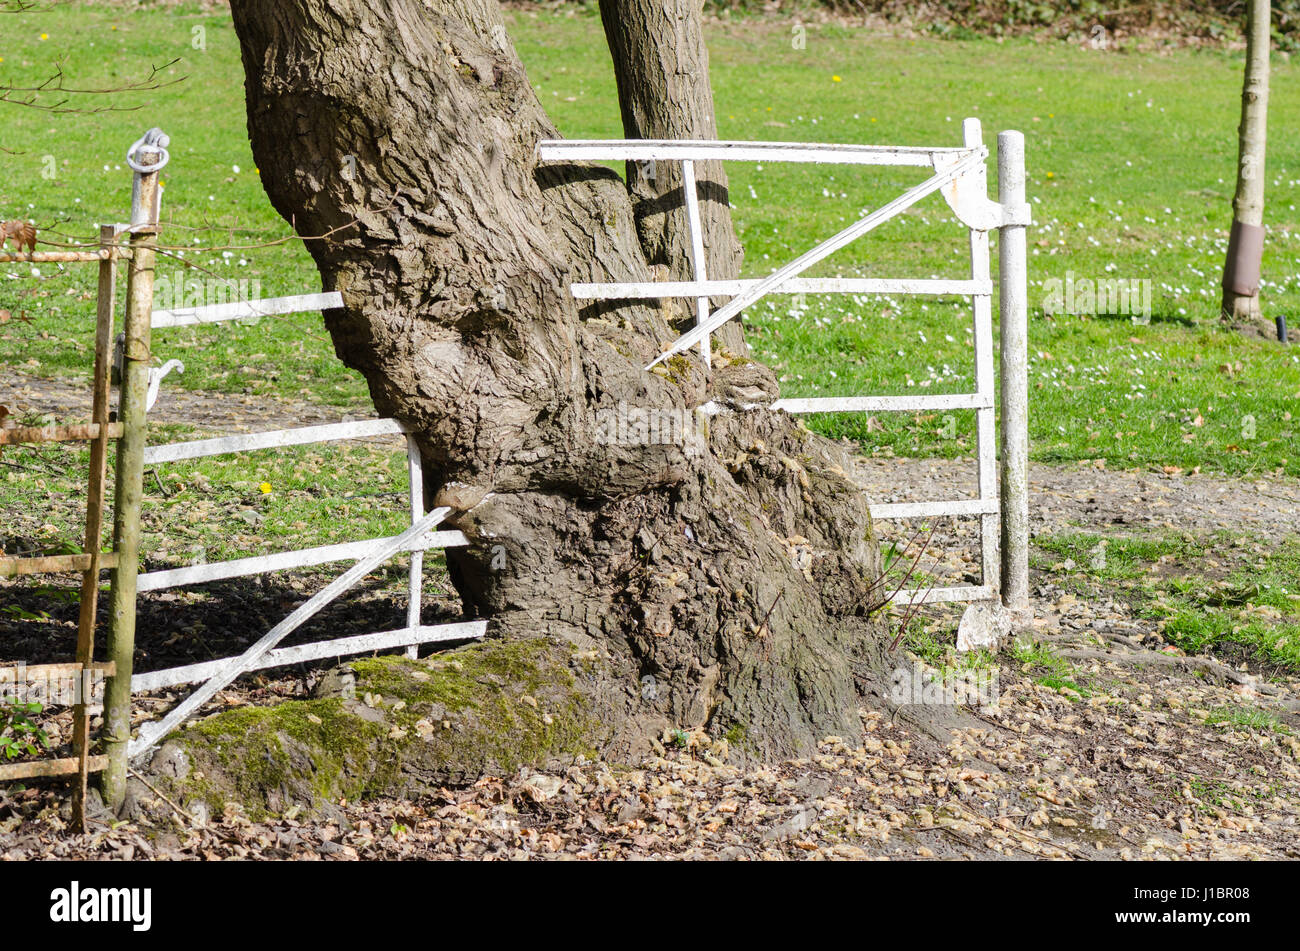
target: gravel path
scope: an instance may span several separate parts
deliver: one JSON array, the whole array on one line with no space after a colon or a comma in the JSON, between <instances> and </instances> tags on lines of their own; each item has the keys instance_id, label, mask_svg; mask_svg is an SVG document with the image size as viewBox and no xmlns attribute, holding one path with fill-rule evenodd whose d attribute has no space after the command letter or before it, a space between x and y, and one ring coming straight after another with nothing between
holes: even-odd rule
<instances>
[{"instance_id":1,"label":"gravel path","mask_svg":"<svg viewBox=\"0 0 1300 951\"><path fill-rule=\"evenodd\" d=\"M1277 539L1300 532L1300 483L1268 477L1253 480L1198 474L1111 470L1088 465L1057 466L1033 465L1030 472L1031 502L1031 534L1085 526L1092 531L1117 526L1146 530L1170 529L1208 535L1219 530L1256 534L1265 539ZM861 460L862 476L877 502L912 501L974 497L977 484L975 463L970 460L911 460L870 458Z\"/></svg>"},{"instance_id":2,"label":"gravel path","mask_svg":"<svg viewBox=\"0 0 1300 951\"><path fill-rule=\"evenodd\" d=\"M290 397L223 393L190 390L168 385L172 377L164 382L158 401L149 416L151 422L159 424L183 424L205 431L232 433L293 427L376 417L373 408L366 406L345 408L321 405ZM25 413L49 414L67 422L90 419L91 399L88 378L66 377L45 380L9 368L6 378L0 381L0 404L7 405L16 419Z\"/></svg>"}]
</instances>

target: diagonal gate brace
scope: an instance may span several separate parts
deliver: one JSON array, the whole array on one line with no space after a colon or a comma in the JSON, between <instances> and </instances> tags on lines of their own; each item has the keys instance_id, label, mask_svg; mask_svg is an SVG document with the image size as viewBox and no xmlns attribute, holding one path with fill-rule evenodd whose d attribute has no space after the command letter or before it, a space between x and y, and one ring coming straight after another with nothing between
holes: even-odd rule
<instances>
[{"instance_id":1,"label":"diagonal gate brace","mask_svg":"<svg viewBox=\"0 0 1300 951\"><path fill-rule=\"evenodd\" d=\"M982 147L966 158L939 172L805 253L736 297L679 338L645 368L650 369L672 356L686 351L704 339L724 323L789 279L796 276L903 210L974 168L982 167L988 152Z\"/></svg>"},{"instance_id":2,"label":"diagonal gate brace","mask_svg":"<svg viewBox=\"0 0 1300 951\"><path fill-rule=\"evenodd\" d=\"M282 640L340 595L351 588L381 563L411 543L442 521L452 509L441 506L424 516L399 535L390 538L298 608L239 656L235 658L170 712L163 720L143 725L137 738L128 745L128 756L133 758L148 751L191 716L214 695L256 664L259 660Z\"/></svg>"}]
</instances>

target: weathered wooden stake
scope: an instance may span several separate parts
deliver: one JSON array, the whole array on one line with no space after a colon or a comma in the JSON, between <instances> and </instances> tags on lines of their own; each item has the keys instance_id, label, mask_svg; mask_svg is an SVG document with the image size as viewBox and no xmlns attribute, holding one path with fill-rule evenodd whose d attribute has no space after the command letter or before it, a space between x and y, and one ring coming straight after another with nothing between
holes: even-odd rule
<instances>
[{"instance_id":1,"label":"weathered wooden stake","mask_svg":"<svg viewBox=\"0 0 1300 951\"><path fill-rule=\"evenodd\" d=\"M166 162L168 138L160 129L150 129L127 157L135 171L131 219L131 246L124 325L124 363L120 389L119 418L124 430L117 451L114 545L118 561L111 577L110 608L107 654L117 669L106 685L103 735L107 766L101 777L101 788L107 806L117 810L125 799L128 744L131 732L131 680L134 650L141 501L143 492L143 457L147 438L146 409L151 340L150 323L152 307L157 219L158 173Z\"/></svg>"},{"instance_id":2,"label":"weathered wooden stake","mask_svg":"<svg viewBox=\"0 0 1300 951\"><path fill-rule=\"evenodd\" d=\"M999 252L1000 288L1001 466L1001 591L1004 607L1019 611L1029 608L1028 556L1027 313L1026 225L1005 223L1000 229ZM1006 208L1022 208L1025 204L1024 137L1019 131L1004 131L998 134L998 168L999 202Z\"/></svg>"},{"instance_id":3,"label":"weathered wooden stake","mask_svg":"<svg viewBox=\"0 0 1300 951\"><path fill-rule=\"evenodd\" d=\"M91 420L99 426L97 437L91 442L84 551L89 557L89 565L83 575L76 652L76 660L85 671L93 661L101 560L104 495L108 441L110 385L116 277L116 261L111 257L101 259L99 269ZM89 678L82 675L74 709L73 744L80 769L73 789L72 824L75 831L85 832L85 803L88 781L89 753L89 719L85 691L89 686ZM111 250L116 241L116 227L104 224L100 230L100 248Z\"/></svg>"}]
</instances>

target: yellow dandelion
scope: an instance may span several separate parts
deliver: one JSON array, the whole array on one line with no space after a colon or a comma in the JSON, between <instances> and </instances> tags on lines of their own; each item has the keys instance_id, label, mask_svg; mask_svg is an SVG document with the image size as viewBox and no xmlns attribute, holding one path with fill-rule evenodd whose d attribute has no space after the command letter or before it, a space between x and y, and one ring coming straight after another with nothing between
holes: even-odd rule
<instances>
[{"instance_id":1,"label":"yellow dandelion","mask_svg":"<svg viewBox=\"0 0 1300 951\"><path fill-rule=\"evenodd\" d=\"M1053 172L1049 171L1045 174L1048 179L1051 179L1055 177Z\"/></svg>"},{"instance_id":2,"label":"yellow dandelion","mask_svg":"<svg viewBox=\"0 0 1300 951\"><path fill-rule=\"evenodd\" d=\"M842 78L838 75L832 75L832 81L837 83L842 82Z\"/></svg>"},{"instance_id":3,"label":"yellow dandelion","mask_svg":"<svg viewBox=\"0 0 1300 951\"><path fill-rule=\"evenodd\" d=\"M259 486L259 490L264 494L271 494L272 490L272 486L270 482L264 481Z\"/></svg>"},{"instance_id":4,"label":"yellow dandelion","mask_svg":"<svg viewBox=\"0 0 1300 951\"><path fill-rule=\"evenodd\" d=\"M42 33L39 37L41 41L46 41L49 37L47 33Z\"/></svg>"}]
</instances>

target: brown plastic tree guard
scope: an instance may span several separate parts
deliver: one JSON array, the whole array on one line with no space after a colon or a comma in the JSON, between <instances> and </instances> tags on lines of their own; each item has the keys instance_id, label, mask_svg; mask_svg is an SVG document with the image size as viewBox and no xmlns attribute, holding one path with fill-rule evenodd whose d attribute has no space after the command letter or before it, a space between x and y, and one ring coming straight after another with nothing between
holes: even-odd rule
<instances>
[{"instance_id":1,"label":"brown plastic tree guard","mask_svg":"<svg viewBox=\"0 0 1300 951\"><path fill-rule=\"evenodd\" d=\"M1234 219L1230 233L1223 284L1225 290L1240 296L1253 297L1258 295L1265 228Z\"/></svg>"}]
</instances>

